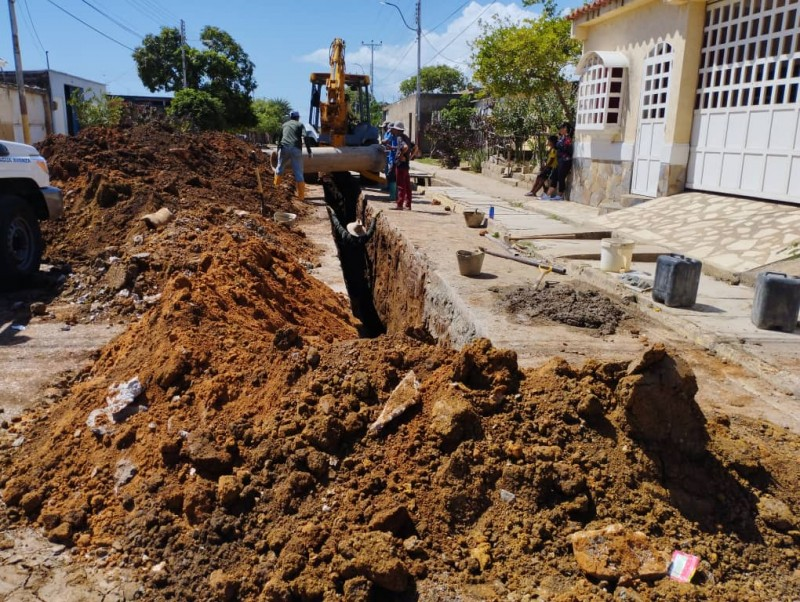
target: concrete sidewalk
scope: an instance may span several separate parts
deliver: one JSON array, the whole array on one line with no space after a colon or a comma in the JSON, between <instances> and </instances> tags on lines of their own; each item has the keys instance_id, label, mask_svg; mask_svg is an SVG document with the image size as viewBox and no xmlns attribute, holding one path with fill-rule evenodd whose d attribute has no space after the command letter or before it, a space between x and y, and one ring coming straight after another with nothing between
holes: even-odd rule
<instances>
[{"instance_id":1,"label":"concrete sidewalk","mask_svg":"<svg viewBox=\"0 0 800 602\"><path fill-rule=\"evenodd\" d=\"M723 197L715 197L710 204L692 194L656 200L649 211L645 211L647 203L602 217L596 208L566 201L544 201L524 196L526 188L514 187L478 174L454 170L431 169L428 165L414 163L414 171L431 173L439 186L429 187L421 198L428 202L435 198L459 212L468 209L494 210L494 219L487 222L489 237L503 239L524 248L525 253L567 267L569 274L618 297L634 298L643 313L691 341L763 377L788 394L800 397L800 329L790 333L760 330L752 324L750 317L754 291L751 287L735 284L740 280L732 269L739 266L756 271L780 256L780 251L800 235L800 208L739 199L733 199L734 211L723 210ZM632 269L640 278L652 280L655 270L655 259L660 253L672 252L688 255L712 266L711 275L704 273L701 277L696 305L689 309L672 308L653 302L650 292L642 292L626 287L619 274L600 271L600 237L607 236L610 231L637 240ZM594 239L574 238L576 234L598 237ZM670 212L669 201L674 201L677 211ZM691 212L679 209L694 206ZM744 247L753 252L745 256Z\"/></svg>"}]
</instances>

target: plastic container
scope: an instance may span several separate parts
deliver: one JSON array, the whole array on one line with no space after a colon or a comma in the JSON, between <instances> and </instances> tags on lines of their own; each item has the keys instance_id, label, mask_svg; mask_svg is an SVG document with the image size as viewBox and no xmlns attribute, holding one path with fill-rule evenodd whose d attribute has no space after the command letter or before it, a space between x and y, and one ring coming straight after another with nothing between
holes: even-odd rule
<instances>
[{"instance_id":1,"label":"plastic container","mask_svg":"<svg viewBox=\"0 0 800 602\"><path fill-rule=\"evenodd\" d=\"M702 267L702 262L679 254L667 254L658 256L656 266L652 296L653 300L670 307L692 307L696 301Z\"/></svg>"},{"instance_id":2,"label":"plastic container","mask_svg":"<svg viewBox=\"0 0 800 602\"><path fill-rule=\"evenodd\" d=\"M289 224L296 220L297 216L296 214L287 212L274 212L273 217L274 221L281 224Z\"/></svg>"},{"instance_id":3,"label":"plastic container","mask_svg":"<svg viewBox=\"0 0 800 602\"><path fill-rule=\"evenodd\" d=\"M471 228L478 228L482 226L485 218L485 213L477 210L468 210L463 213L466 225Z\"/></svg>"},{"instance_id":4,"label":"plastic container","mask_svg":"<svg viewBox=\"0 0 800 602\"><path fill-rule=\"evenodd\" d=\"M630 270L635 242L629 239L615 238L606 238L601 240L600 269L607 272L617 272Z\"/></svg>"},{"instance_id":5,"label":"plastic container","mask_svg":"<svg viewBox=\"0 0 800 602\"><path fill-rule=\"evenodd\" d=\"M483 251L478 250L474 251L462 250L457 250L457 257L459 269L461 275L471 277L478 276L481 272L482 265L485 255Z\"/></svg>"},{"instance_id":6,"label":"plastic container","mask_svg":"<svg viewBox=\"0 0 800 602\"><path fill-rule=\"evenodd\" d=\"M757 276L754 300L751 315L751 321L758 329L766 329L779 330L785 332L793 332L796 328L800 311L800 277L790 276L784 273L770 272L763 272Z\"/></svg>"},{"instance_id":7,"label":"plastic container","mask_svg":"<svg viewBox=\"0 0 800 602\"><path fill-rule=\"evenodd\" d=\"M489 219L494 219L495 213L495 211L494 206L490 206L489 209Z\"/></svg>"}]
</instances>

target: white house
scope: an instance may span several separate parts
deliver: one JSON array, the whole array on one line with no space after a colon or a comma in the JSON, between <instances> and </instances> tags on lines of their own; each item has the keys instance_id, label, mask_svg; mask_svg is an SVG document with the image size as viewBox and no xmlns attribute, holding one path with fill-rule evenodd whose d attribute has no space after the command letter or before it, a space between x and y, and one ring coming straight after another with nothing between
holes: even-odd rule
<instances>
[{"instance_id":1,"label":"white house","mask_svg":"<svg viewBox=\"0 0 800 602\"><path fill-rule=\"evenodd\" d=\"M577 71L579 78L571 200L594 205L632 195L641 198L664 196L688 189L800 204L800 0L597 0L571 13L573 37L583 41L583 52Z\"/></svg>"}]
</instances>

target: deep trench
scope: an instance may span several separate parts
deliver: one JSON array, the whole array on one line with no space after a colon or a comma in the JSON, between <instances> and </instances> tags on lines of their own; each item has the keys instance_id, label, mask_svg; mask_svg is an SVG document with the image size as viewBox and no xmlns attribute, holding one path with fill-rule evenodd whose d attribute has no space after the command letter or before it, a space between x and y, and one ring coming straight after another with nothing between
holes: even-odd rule
<instances>
[{"instance_id":1,"label":"deep trench","mask_svg":"<svg viewBox=\"0 0 800 602\"><path fill-rule=\"evenodd\" d=\"M324 196L330 219L332 235L338 251L343 276L353 315L360 320L359 335L366 338L376 337L386 332L386 327L376 307L373 286L375 279L375 266L368 250L368 244L374 235L377 224L374 218L365 236L353 236L346 230L346 225L360 219L365 225L367 221L367 204L362 195L359 181L348 172L333 172L322 177Z\"/></svg>"}]
</instances>

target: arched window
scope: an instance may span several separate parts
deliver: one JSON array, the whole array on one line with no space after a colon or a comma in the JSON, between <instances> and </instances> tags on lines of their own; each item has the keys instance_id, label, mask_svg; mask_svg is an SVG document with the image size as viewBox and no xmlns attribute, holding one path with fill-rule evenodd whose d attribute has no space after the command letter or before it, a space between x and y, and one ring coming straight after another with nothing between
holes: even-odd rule
<instances>
[{"instance_id":1,"label":"arched window","mask_svg":"<svg viewBox=\"0 0 800 602\"><path fill-rule=\"evenodd\" d=\"M616 52L607 52L591 51L583 56L578 65L577 72L580 76L578 92L576 122L576 130L611 130L619 128L623 106L623 92L628 69L628 60L623 54Z\"/></svg>"}]
</instances>

